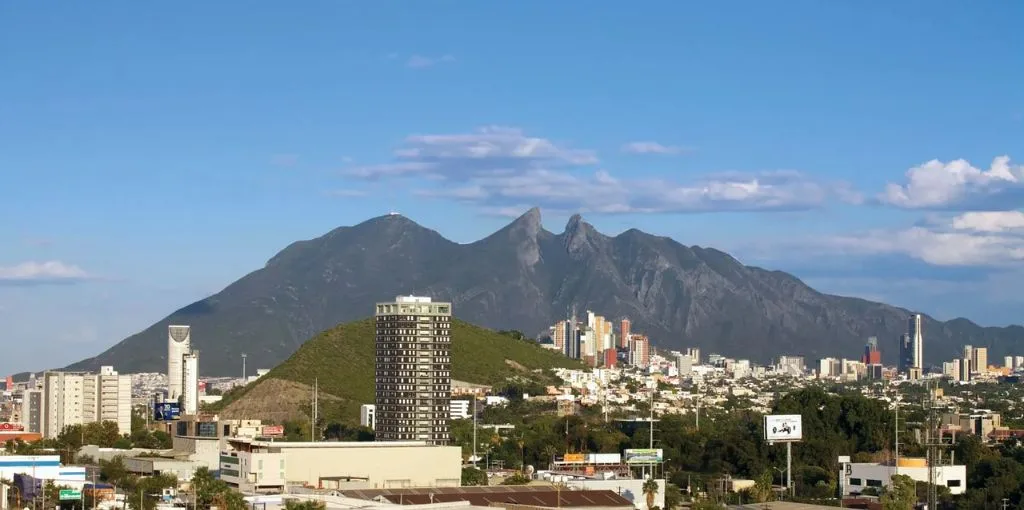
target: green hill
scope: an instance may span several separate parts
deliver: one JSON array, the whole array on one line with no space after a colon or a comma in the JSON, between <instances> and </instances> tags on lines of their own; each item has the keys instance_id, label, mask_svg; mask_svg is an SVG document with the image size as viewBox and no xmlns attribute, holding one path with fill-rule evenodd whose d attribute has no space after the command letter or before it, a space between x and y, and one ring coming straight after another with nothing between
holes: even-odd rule
<instances>
[{"instance_id":1,"label":"green hill","mask_svg":"<svg viewBox=\"0 0 1024 510\"><path fill-rule=\"evenodd\" d=\"M357 423L359 405L374 402L375 342L374 320L369 318L337 326L314 337L301 346L290 358L253 384L229 393L216 409L223 417L261 419L278 422L308 416L313 382L317 381L320 392L320 412L325 419ZM539 346L531 340L523 340L457 320L452 321L452 366L454 380L478 384L494 385L515 377L544 381L551 377L541 372L555 367L580 367L579 362Z\"/></svg>"}]
</instances>

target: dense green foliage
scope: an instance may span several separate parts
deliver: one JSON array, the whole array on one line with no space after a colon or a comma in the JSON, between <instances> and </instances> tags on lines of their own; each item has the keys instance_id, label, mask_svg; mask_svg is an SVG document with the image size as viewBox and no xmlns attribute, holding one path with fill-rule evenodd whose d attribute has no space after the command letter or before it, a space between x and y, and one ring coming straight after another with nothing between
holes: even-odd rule
<instances>
[{"instance_id":1,"label":"dense green foliage","mask_svg":"<svg viewBox=\"0 0 1024 510\"><path fill-rule=\"evenodd\" d=\"M319 501L299 501L290 499L285 501L285 510L326 510L326 503Z\"/></svg>"},{"instance_id":2,"label":"dense green foliage","mask_svg":"<svg viewBox=\"0 0 1024 510\"><path fill-rule=\"evenodd\" d=\"M374 400L375 333L374 320L370 318L337 326L318 335L308 341L286 361L272 370L262 379L241 389L228 392L216 408L222 408L235 400L243 398L266 379L281 379L311 385L316 381L322 394L338 397L340 401L321 399L321 414L327 419L347 423L358 421L358 406ZM513 332L502 334L453 319L451 332L452 342L452 376L455 380L479 384L499 384L511 378L524 377L532 379L544 378L537 372L559 367L581 367L579 362L547 349Z\"/></svg>"},{"instance_id":3,"label":"dense green foliage","mask_svg":"<svg viewBox=\"0 0 1024 510\"><path fill-rule=\"evenodd\" d=\"M484 470L470 466L462 468L461 479L461 486L485 486L489 484L487 474Z\"/></svg>"},{"instance_id":4,"label":"dense green foliage","mask_svg":"<svg viewBox=\"0 0 1024 510\"><path fill-rule=\"evenodd\" d=\"M199 467L195 472L191 482L194 499L198 509L208 509L214 506L223 510L246 510L248 505L243 498L242 494L230 488L227 483L217 478L205 467Z\"/></svg>"},{"instance_id":5,"label":"dense green foliage","mask_svg":"<svg viewBox=\"0 0 1024 510\"><path fill-rule=\"evenodd\" d=\"M124 435L119 434L117 424L113 422L95 422L82 425L69 425L55 438L28 443L21 440L10 440L3 445L6 454L29 455L39 454L45 451L54 451L61 455L62 462L69 464L83 461L74 457L77 452L83 445L96 445L103 448L129 449L134 448L169 449L172 445L172 438L164 431L151 431L145 427L145 419L137 415L132 415L132 433Z\"/></svg>"}]
</instances>

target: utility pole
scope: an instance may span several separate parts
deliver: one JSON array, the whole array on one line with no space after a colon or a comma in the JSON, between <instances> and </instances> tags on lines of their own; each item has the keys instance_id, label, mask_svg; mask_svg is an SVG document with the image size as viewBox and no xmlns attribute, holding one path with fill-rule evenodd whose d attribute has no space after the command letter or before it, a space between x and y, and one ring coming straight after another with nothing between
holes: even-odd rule
<instances>
[{"instance_id":1,"label":"utility pole","mask_svg":"<svg viewBox=\"0 0 1024 510\"><path fill-rule=\"evenodd\" d=\"M900 401L898 391L894 399L895 405L894 434L894 474L899 474L899 409Z\"/></svg>"},{"instance_id":2,"label":"utility pole","mask_svg":"<svg viewBox=\"0 0 1024 510\"><path fill-rule=\"evenodd\" d=\"M700 432L699 431L700 423L700 401L699 394L696 400L696 409L695 413L696 417L696 431Z\"/></svg>"},{"instance_id":3,"label":"utility pole","mask_svg":"<svg viewBox=\"0 0 1024 510\"><path fill-rule=\"evenodd\" d=\"M472 461L474 467L478 466L477 465L477 446L478 442L477 435L477 396L474 392L473 397L473 438Z\"/></svg>"},{"instance_id":4,"label":"utility pole","mask_svg":"<svg viewBox=\"0 0 1024 510\"><path fill-rule=\"evenodd\" d=\"M318 378L315 378L314 383L312 401L312 409L311 416L312 420L311 425L311 442L316 442L316 434L318 415Z\"/></svg>"}]
</instances>

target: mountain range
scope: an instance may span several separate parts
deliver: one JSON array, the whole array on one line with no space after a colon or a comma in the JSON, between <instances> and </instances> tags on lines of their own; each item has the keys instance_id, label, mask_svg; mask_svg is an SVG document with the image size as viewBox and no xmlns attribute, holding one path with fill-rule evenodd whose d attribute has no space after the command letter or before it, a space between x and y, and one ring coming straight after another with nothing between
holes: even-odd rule
<instances>
[{"instance_id":1,"label":"mountain range","mask_svg":"<svg viewBox=\"0 0 1024 510\"><path fill-rule=\"evenodd\" d=\"M401 215L391 214L334 230L318 238L292 243L264 265L216 294L183 307L138 334L130 336L99 355L72 365L70 369L92 369L110 364L125 372L165 371L167 324L191 324L193 345L200 351L203 375L239 374L242 353L247 353L249 367L272 367L292 355L304 341L335 325L372 315L374 303L413 293L451 302L457 318L492 329L517 329L532 337L573 312L591 310L610 319L631 318L633 331L646 333L659 350L698 346L704 351L765 362L781 354L805 355L808 361L825 356L858 358L867 337L878 336L885 363L895 364L898 337L907 331L908 310L866 300L819 293L790 274L744 265L723 251L684 244L634 229L610 237L574 214L560 234L543 229L539 210L534 208L490 236L470 244L457 244ZM963 318L942 322L925 316L925 361L936 363L959 355L964 344L990 347L990 359L1023 350L1024 327L982 327Z\"/></svg>"}]
</instances>

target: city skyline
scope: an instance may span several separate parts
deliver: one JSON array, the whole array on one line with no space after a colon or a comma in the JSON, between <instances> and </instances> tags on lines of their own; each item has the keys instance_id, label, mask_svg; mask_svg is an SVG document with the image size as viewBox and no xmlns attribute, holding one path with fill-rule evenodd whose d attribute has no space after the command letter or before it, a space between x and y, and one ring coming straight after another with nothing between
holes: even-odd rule
<instances>
[{"instance_id":1,"label":"city skyline","mask_svg":"<svg viewBox=\"0 0 1024 510\"><path fill-rule=\"evenodd\" d=\"M1019 310L1024 221L1020 198L1024 99L1017 66L1001 66L1024 51L1012 21L1024 16L1022 5L868 5L803 2L780 10L749 1L742 10L656 1L658 15L617 4L583 10L561 5L364 6L318 3L301 12L270 4L226 2L202 8L181 7L154 19L137 6L68 6L58 12L28 3L8 8L0 27L20 48L7 63L12 78L0 84L7 120L0 133L9 143L0 160L8 178L0 189L0 215L18 219L0 226L0 317L17 343L12 352L26 359L58 358L35 369L87 358L178 308L223 288L291 243L394 210L428 224L444 224L443 233L463 242L473 241L531 205L541 206L554 222L582 210L604 232L639 229L730 252L745 263L792 272L818 290L879 300L944 319L964 316L987 326L1013 323ZM618 37L591 29L612 24ZM3 361L0 372L19 369Z\"/></svg>"}]
</instances>

